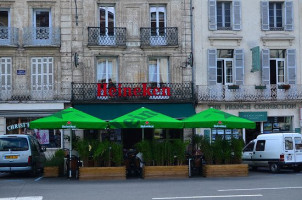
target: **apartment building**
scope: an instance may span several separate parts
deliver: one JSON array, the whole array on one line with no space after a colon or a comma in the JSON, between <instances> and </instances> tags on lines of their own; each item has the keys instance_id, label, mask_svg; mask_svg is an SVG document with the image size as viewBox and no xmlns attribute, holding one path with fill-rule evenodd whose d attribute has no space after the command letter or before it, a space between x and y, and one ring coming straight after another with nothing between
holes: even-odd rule
<instances>
[{"instance_id":1,"label":"apartment building","mask_svg":"<svg viewBox=\"0 0 302 200\"><path fill-rule=\"evenodd\" d=\"M105 120L110 120L135 109L144 106L177 118L183 118L195 113L192 68L192 58L191 5L192 1L188 0L74 0L26 0L20 1L0 0L0 57L1 75L0 120L1 134L28 132L28 122L34 119L48 115L71 105L76 108ZM117 130L107 135L110 139L120 141L124 133L131 132L139 137L140 130ZM63 135L53 130L47 130L51 138L60 138L61 143L53 146L62 146ZM165 130L159 130L158 137L169 137ZM130 146L132 138L126 138ZM89 133L99 131L86 131L89 138ZM155 133L151 132L146 134L151 136Z\"/></svg>"},{"instance_id":2,"label":"apartment building","mask_svg":"<svg viewBox=\"0 0 302 200\"><path fill-rule=\"evenodd\" d=\"M301 19L301 0L194 0L193 4L194 66L194 79L196 83L198 104L196 108L196 112L212 107L255 121L257 125L256 130L239 130L199 129L198 132L202 134L211 134L214 140L216 134L222 134L228 138L240 135L248 141L254 138L261 133L269 133L277 131L290 131L301 132L301 90L301 62L300 53L301 43L300 39Z\"/></svg>"}]
</instances>

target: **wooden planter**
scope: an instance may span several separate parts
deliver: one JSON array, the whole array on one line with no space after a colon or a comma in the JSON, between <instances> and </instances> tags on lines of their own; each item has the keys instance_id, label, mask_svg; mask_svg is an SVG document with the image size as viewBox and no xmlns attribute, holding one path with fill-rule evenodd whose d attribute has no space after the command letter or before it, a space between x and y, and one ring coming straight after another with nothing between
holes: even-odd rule
<instances>
[{"instance_id":1,"label":"wooden planter","mask_svg":"<svg viewBox=\"0 0 302 200\"><path fill-rule=\"evenodd\" d=\"M59 175L59 167L44 167L44 170L43 177L58 177Z\"/></svg>"},{"instance_id":2,"label":"wooden planter","mask_svg":"<svg viewBox=\"0 0 302 200\"><path fill-rule=\"evenodd\" d=\"M182 165L178 166L144 166L143 171L143 178L146 179L166 178L188 178L189 176L189 170L188 165Z\"/></svg>"},{"instance_id":3,"label":"wooden planter","mask_svg":"<svg viewBox=\"0 0 302 200\"><path fill-rule=\"evenodd\" d=\"M79 173L79 179L82 180L125 180L126 178L126 170L125 166L121 166L123 167L81 167Z\"/></svg>"},{"instance_id":4,"label":"wooden planter","mask_svg":"<svg viewBox=\"0 0 302 200\"><path fill-rule=\"evenodd\" d=\"M224 165L203 165L203 176L206 177L231 177L244 176L248 176L248 165L246 164L226 164Z\"/></svg>"}]
</instances>

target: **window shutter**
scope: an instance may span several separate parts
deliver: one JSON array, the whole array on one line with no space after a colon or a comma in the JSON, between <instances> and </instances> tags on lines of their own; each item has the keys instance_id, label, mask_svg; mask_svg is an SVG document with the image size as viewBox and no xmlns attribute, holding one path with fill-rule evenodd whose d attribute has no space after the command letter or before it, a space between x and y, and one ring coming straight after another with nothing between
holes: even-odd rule
<instances>
[{"instance_id":1,"label":"window shutter","mask_svg":"<svg viewBox=\"0 0 302 200\"><path fill-rule=\"evenodd\" d=\"M209 15L208 13L209 17L208 15L209 19L209 30L217 30L217 20L216 5L216 0L210 0L208 1L209 5L209 10L208 8Z\"/></svg>"},{"instance_id":2,"label":"window shutter","mask_svg":"<svg viewBox=\"0 0 302 200\"><path fill-rule=\"evenodd\" d=\"M241 30L241 1L239 0L234 0L233 5L233 30Z\"/></svg>"},{"instance_id":3,"label":"window shutter","mask_svg":"<svg viewBox=\"0 0 302 200\"><path fill-rule=\"evenodd\" d=\"M235 49L234 55L235 61L235 84L239 85L243 85L244 83L244 53L243 49Z\"/></svg>"},{"instance_id":4,"label":"window shutter","mask_svg":"<svg viewBox=\"0 0 302 200\"><path fill-rule=\"evenodd\" d=\"M217 50L215 49L209 49L208 52L208 85L216 85L217 81Z\"/></svg>"},{"instance_id":5,"label":"window shutter","mask_svg":"<svg viewBox=\"0 0 302 200\"><path fill-rule=\"evenodd\" d=\"M291 1L285 1L285 30L290 31L294 30L293 29L293 2Z\"/></svg>"},{"instance_id":6,"label":"window shutter","mask_svg":"<svg viewBox=\"0 0 302 200\"><path fill-rule=\"evenodd\" d=\"M263 49L262 52L262 84L266 85L270 84L270 50L268 49Z\"/></svg>"},{"instance_id":7,"label":"window shutter","mask_svg":"<svg viewBox=\"0 0 302 200\"><path fill-rule=\"evenodd\" d=\"M267 1L261 1L261 5L262 19L262 30L269 30L269 2Z\"/></svg>"},{"instance_id":8,"label":"window shutter","mask_svg":"<svg viewBox=\"0 0 302 200\"><path fill-rule=\"evenodd\" d=\"M288 49L287 52L287 73L288 83L291 84L296 84L296 50L294 49Z\"/></svg>"}]
</instances>

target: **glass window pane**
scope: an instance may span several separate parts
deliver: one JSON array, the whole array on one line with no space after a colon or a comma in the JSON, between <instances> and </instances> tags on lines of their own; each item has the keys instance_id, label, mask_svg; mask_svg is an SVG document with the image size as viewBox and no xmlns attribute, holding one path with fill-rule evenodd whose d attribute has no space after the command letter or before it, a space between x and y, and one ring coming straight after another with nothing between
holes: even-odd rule
<instances>
[{"instance_id":1,"label":"glass window pane","mask_svg":"<svg viewBox=\"0 0 302 200\"><path fill-rule=\"evenodd\" d=\"M285 150L293 150L293 141L291 137L285 137Z\"/></svg>"}]
</instances>

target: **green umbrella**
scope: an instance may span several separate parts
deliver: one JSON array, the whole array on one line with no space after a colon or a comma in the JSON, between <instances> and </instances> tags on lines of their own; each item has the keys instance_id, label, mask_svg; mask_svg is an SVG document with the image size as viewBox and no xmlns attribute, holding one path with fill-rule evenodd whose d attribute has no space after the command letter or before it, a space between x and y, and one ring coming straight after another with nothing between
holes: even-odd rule
<instances>
[{"instance_id":1,"label":"green umbrella","mask_svg":"<svg viewBox=\"0 0 302 200\"><path fill-rule=\"evenodd\" d=\"M144 138L144 128L183 128L183 122L180 121L176 119L160 113L154 111L144 107L142 107L129 113L109 121L110 128L114 129L123 128L142 128L143 134L142 138Z\"/></svg>"},{"instance_id":2,"label":"green umbrella","mask_svg":"<svg viewBox=\"0 0 302 200\"><path fill-rule=\"evenodd\" d=\"M213 108L208 108L210 109L205 110L187 118L183 120L184 124L184 128L231 128L229 129L242 128L255 129L256 125L255 122L224 112Z\"/></svg>"},{"instance_id":3,"label":"green umbrella","mask_svg":"<svg viewBox=\"0 0 302 200\"><path fill-rule=\"evenodd\" d=\"M31 122L29 128L34 129L89 129L105 129L107 126L107 122L83 112L71 107L66 109L65 109L54 114L46 117L35 120ZM70 137L70 160L71 162L72 141L72 137ZM70 167L69 176L70 178L71 176L71 169Z\"/></svg>"},{"instance_id":4,"label":"green umbrella","mask_svg":"<svg viewBox=\"0 0 302 200\"><path fill-rule=\"evenodd\" d=\"M36 128L37 129L103 129L107 127L107 122L83 112L71 107L66 109L65 109L54 114L46 117L35 120L31 122L30 123L30 128L32 129Z\"/></svg>"}]
</instances>

